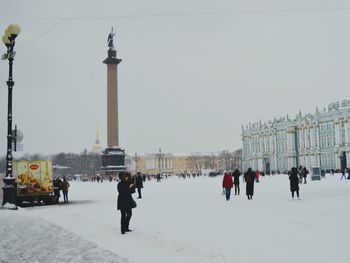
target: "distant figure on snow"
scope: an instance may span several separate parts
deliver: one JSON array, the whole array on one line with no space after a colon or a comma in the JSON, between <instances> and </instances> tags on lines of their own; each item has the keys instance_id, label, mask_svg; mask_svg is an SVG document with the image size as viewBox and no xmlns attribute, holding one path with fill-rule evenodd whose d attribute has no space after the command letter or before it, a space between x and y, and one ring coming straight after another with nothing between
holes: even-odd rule
<instances>
[{"instance_id":1,"label":"distant figure on snow","mask_svg":"<svg viewBox=\"0 0 350 263\"><path fill-rule=\"evenodd\" d=\"M62 188L63 195L64 199L64 203L68 203L68 190L70 186L69 182L67 181L66 177L63 177Z\"/></svg>"},{"instance_id":2,"label":"distant figure on snow","mask_svg":"<svg viewBox=\"0 0 350 263\"><path fill-rule=\"evenodd\" d=\"M143 187L143 179L140 172L137 172L137 174L135 182L138 193L138 197L139 199L142 198L141 191L141 190Z\"/></svg>"},{"instance_id":3,"label":"distant figure on snow","mask_svg":"<svg viewBox=\"0 0 350 263\"><path fill-rule=\"evenodd\" d=\"M246 194L249 200L251 200L254 193L254 183L256 175L252 170L251 168L248 168L247 172L244 174L244 178L246 183Z\"/></svg>"},{"instance_id":4,"label":"distant figure on snow","mask_svg":"<svg viewBox=\"0 0 350 263\"><path fill-rule=\"evenodd\" d=\"M237 169L235 169L234 173L233 171L234 182L233 182L235 186L235 195L240 195L240 189L239 185L240 183L239 178L241 175L240 171Z\"/></svg>"},{"instance_id":5,"label":"distant figure on snow","mask_svg":"<svg viewBox=\"0 0 350 263\"><path fill-rule=\"evenodd\" d=\"M302 172L301 173L304 180L304 184L308 184L307 183L306 179L309 172L306 168L307 167L303 167Z\"/></svg>"},{"instance_id":6,"label":"distant figure on snow","mask_svg":"<svg viewBox=\"0 0 350 263\"><path fill-rule=\"evenodd\" d=\"M341 179L342 181L343 177L345 179L347 179L345 175L345 171L344 167L341 171L342 174Z\"/></svg>"},{"instance_id":7,"label":"distant figure on snow","mask_svg":"<svg viewBox=\"0 0 350 263\"><path fill-rule=\"evenodd\" d=\"M259 170L256 170L256 175L255 173L256 177L256 182L259 183L259 180L260 174Z\"/></svg>"},{"instance_id":8,"label":"distant figure on snow","mask_svg":"<svg viewBox=\"0 0 350 263\"><path fill-rule=\"evenodd\" d=\"M294 199L294 192L296 192L298 199L299 197L299 173L296 167L292 167L289 177L290 183L290 190L292 194L292 198Z\"/></svg>"},{"instance_id":9,"label":"distant figure on snow","mask_svg":"<svg viewBox=\"0 0 350 263\"><path fill-rule=\"evenodd\" d=\"M225 172L223 179L222 186L225 190L226 198L227 201L230 199L231 191L232 186L233 188L233 182L231 173L227 172Z\"/></svg>"},{"instance_id":10,"label":"distant figure on snow","mask_svg":"<svg viewBox=\"0 0 350 263\"><path fill-rule=\"evenodd\" d=\"M54 196L56 200L56 204L58 204L59 203L60 193L62 186L62 182L60 178L59 177L57 178L53 181L54 192Z\"/></svg>"}]
</instances>

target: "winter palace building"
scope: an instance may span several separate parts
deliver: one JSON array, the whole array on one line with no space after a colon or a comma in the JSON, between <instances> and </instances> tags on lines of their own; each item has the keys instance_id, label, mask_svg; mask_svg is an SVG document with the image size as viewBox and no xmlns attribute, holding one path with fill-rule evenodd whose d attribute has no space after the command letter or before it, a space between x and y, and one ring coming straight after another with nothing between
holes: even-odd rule
<instances>
[{"instance_id":1,"label":"winter palace building","mask_svg":"<svg viewBox=\"0 0 350 263\"><path fill-rule=\"evenodd\" d=\"M323 169L343 169L350 166L350 100L342 100L344 101L329 104L328 109L324 108L322 112L317 110L314 114L307 114L303 116L300 111L295 119L291 119L287 116L264 123L259 122L242 127L243 151L243 169L253 168L268 172L282 172L288 170L293 166L297 167L301 165L309 169L314 166L319 166Z\"/></svg>"}]
</instances>

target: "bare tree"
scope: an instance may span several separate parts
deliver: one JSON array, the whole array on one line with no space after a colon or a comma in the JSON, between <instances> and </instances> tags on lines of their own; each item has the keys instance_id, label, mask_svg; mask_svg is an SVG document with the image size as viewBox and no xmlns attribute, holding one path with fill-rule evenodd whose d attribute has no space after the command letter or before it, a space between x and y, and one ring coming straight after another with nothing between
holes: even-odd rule
<instances>
[{"instance_id":1,"label":"bare tree","mask_svg":"<svg viewBox=\"0 0 350 263\"><path fill-rule=\"evenodd\" d=\"M197 173L201 173L201 172L203 165L203 160L202 156L203 157L201 153L197 152L195 153L191 153L190 157L189 158L189 159L195 168L195 169Z\"/></svg>"},{"instance_id":2,"label":"bare tree","mask_svg":"<svg viewBox=\"0 0 350 263\"><path fill-rule=\"evenodd\" d=\"M215 165L217 158L217 156L213 153L210 154L202 155L202 161L203 169L212 169L214 170L216 168Z\"/></svg>"},{"instance_id":3,"label":"bare tree","mask_svg":"<svg viewBox=\"0 0 350 263\"><path fill-rule=\"evenodd\" d=\"M236 168L240 170L242 170L242 149L239 149L235 151L232 154L233 160L232 165L235 170Z\"/></svg>"},{"instance_id":4,"label":"bare tree","mask_svg":"<svg viewBox=\"0 0 350 263\"><path fill-rule=\"evenodd\" d=\"M221 168L225 169L226 171L231 170L232 170L232 154L227 150L223 150L225 151L220 152L218 156L219 160L221 164Z\"/></svg>"}]
</instances>

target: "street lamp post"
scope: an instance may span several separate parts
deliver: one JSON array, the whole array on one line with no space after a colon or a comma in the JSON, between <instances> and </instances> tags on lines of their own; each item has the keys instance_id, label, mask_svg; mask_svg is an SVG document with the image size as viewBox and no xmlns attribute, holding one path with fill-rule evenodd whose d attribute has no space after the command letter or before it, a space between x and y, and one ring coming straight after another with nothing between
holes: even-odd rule
<instances>
[{"instance_id":1,"label":"street lamp post","mask_svg":"<svg viewBox=\"0 0 350 263\"><path fill-rule=\"evenodd\" d=\"M13 77L13 62L16 52L14 51L15 41L16 38L20 32L20 27L16 24L12 24L5 29L5 33L2 38L2 40L5 45L8 51L2 56L2 60L8 60L9 64L9 75L7 83L8 89L8 108L7 123L8 127L7 132L7 143L6 166L6 176L3 180L5 184L3 188L4 193L3 198L3 202L1 208L12 209L14 210L18 209L16 203L16 192L15 179L13 176L13 165L12 144L13 140L12 129L12 92L14 84Z\"/></svg>"}]
</instances>

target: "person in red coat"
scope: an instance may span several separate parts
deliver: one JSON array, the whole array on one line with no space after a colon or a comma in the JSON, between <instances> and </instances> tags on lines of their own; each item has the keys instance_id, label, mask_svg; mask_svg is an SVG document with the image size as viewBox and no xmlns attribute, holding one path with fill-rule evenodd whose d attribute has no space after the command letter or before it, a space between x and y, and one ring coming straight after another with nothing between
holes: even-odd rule
<instances>
[{"instance_id":1,"label":"person in red coat","mask_svg":"<svg viewBox=\"0 0 350 263\"><path fill-rule=\"evenodd\" d=\"M256 181L258 184L259 180L260 174L259 170L256 170Z\"/></svg>"},{"instance_id":2,"label":"person in red coat","mask_svg":"<svg viewBox=\"0 0 350 263\"><path fill-rule=\"evenodd\" d=\"M232 186L233 188L233 182L231 173L226 172L224 175L223 179L222 186L225 190L226 198L227 202L230 199L231 191Z\"/></svg>"}]
</instances>

